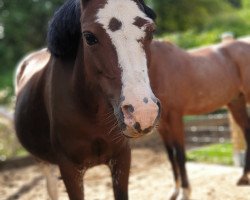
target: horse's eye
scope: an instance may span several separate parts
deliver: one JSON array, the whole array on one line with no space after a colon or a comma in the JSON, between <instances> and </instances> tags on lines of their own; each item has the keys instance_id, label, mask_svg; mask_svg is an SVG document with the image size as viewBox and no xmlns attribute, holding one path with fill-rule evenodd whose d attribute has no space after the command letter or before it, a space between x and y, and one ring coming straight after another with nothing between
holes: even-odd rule
<instances>
[{"instance_id":1,"label":"horse's eye","mask_svg":"<svg viewBox=\"0 0 250 200\"><path fill-rule=\"evenodd\" d=\"M92 46L93 45L97 44L98 42L98 40L95 36L95 35L89 32L84 32L83 35L88 45Z\"/></svg>"}]
</instances>

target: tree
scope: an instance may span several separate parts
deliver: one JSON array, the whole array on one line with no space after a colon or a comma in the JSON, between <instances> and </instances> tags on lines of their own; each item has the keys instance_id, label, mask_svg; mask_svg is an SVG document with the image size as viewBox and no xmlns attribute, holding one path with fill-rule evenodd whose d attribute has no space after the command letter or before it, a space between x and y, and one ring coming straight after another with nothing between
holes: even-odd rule
<instances>
[{"instance_id":1,"label":"tree","mask_svg":"<svg viewBox=\"0 0 250 200\"><path fill-rule=\"evenodd\" d=\"M211 18L215 15L229 9L229 4L227 0L220 0L222 1L214 0L157 0L148 0L152 5L158 16L157 24L159 33L179 31L183 31L192 28L200 28Z\"/></svg>"},{"instance_id":2,"label":"tree","mask_svg":"<svg viewBox=\"0 0 250 200\"><path fill-rule=\"evenodd\" d=\"M26 54L31 51L35 49L40 48L46 44L46 33L49 19L54 11L64 0L55 0L51 1L45 0L28 0L24 1L16 0L0 0L0 66L0 74L13 69L16 65L18 60Z\"/></svg>"}]
</instances>

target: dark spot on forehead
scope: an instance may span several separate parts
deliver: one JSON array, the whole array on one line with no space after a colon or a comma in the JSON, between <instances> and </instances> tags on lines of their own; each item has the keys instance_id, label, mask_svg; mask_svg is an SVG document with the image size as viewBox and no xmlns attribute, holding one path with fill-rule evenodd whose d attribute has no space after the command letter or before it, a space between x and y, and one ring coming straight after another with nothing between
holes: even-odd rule
<instances>
[{"instance_id":1,"label":"dark spot on forehead","mask_svg":"<svg viewBox=\"0 0 250 200\"><path fill-rule=\"evenodd\" d=\"M138 16L133 20L135 20L133 24L138 27L140 28L144 26L145 24L149 23L148 20L145 19Z\"/></svg>"},{"instance_id":2,"label":"dark spot on forehead","mask_svg":"<svg viewBox=\"0 0 250 200\"><path fill-rule=\"evenodd\" d=\"M109 29L114 32L121 29L122 25L122 22L117 19L113 17L110 21L109 25Z\"/></svg>"}]
</instances>

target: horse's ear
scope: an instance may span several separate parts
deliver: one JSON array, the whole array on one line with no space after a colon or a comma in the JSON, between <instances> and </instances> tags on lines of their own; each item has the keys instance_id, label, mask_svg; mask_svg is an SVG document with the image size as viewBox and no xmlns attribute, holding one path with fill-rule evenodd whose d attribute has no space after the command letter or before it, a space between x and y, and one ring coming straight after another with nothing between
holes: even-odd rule
<instances>
[{"instance_id":1,"label":"horse's ear","mask_svg":"<svg viewBox=\"0 0 250 200\"><path fill-rule=\"evenodd\" d=\"M144 0L139 0L140 4L141 4L146 15L150 18L155 21L157 17L156 13L151 8L145 4Z\"/></svg>"},{"instance_id":2,"label":"horse's ear","mask_svg":"<svg viewBox=\"0 0 250 200\"><path fill-rule=\"evenodd\" d=\"M50 51L54 56L66 59L73 58L75 57L78 49L79 41L81 36L80 19L81 12L80 11L80 4L78 0L67 0L55 13L49 24L48 32L47 37L48 47Z\"/></svg>"},{"instance_id":3,"label":"horse's ear","mask_svg":"<svg viewBox=\"0 0 250 200\"><path fill-rule=\"evenodd\" d=\"M86 6L91 0L81 0L82 3L82 7Z\"/></svg>"}]
</instances>

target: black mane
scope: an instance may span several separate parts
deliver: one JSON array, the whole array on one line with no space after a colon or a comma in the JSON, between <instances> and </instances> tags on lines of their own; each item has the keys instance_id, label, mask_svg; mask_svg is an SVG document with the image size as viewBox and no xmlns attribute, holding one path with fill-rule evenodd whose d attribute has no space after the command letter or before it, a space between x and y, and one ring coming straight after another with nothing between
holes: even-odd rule
<instances>
[{"instance_id":1,"label":"black mane","mask_svg":"<svg viewBox=\"0 0 250 200\"><path fill-rule=\"evenodd\" d=\"M49 49L53 56L65 59L70 59L75 58L78 48L80 40L81 34L80 16L81 14L80 4L79 0L67 0L55 13L49 24L47 36L48 49ZM156 15L153 10L146 5L143 0L139 0L143 8L143 12L150 18L154 20L156 19Z\"/></svg>"},{"instance_id":2,"label":"black mane","mask_svg":"<svg viewBox=\"0 0 250 200\"><path fill-rule=\"evenodd\" d=\"M72 58L76 56L77 51L79 43L79 40L81 36L80 15L80 4L79 0L67 0L55 13L49 24L49 26L47 36L48 48L52 54L54 56L66 59Z\"/></svg>"}]
</instances>

